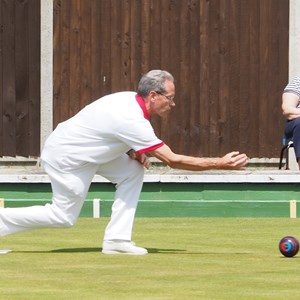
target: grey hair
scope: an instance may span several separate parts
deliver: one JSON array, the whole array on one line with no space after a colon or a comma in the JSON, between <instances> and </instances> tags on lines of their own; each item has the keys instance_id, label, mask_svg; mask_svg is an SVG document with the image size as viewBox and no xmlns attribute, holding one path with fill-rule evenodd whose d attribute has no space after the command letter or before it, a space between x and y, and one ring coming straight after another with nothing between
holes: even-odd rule
<instances>
[{"instance_id":1,"label":"grey hair","mask_svg":"<svg viewBox=\"0 0 300 300\"><path fill-rule=\"evenodd\" d=\"M149 95L150 91L156 91L162 93L166 92L165 91L165 81L169 80L170 81L174 82L174 78L169 72L162 70L152 70L147 73L143 75L139 82L137 90L137 92L140 96L144 97Z\"/></svg>"}]
</instances>

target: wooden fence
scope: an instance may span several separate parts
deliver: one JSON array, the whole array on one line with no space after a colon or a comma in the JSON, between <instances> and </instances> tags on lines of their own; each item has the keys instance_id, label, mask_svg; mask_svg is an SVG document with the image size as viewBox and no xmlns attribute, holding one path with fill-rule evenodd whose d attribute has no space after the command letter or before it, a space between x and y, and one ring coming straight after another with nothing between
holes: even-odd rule
<instances>
[{"instance_id":1,"label":"wooden fence","mask_svg":"<svg viewBox=\"0 0 300 300\"><path fill-rule=\"evenodd\" d=\"M281 93L288 79L289 0L96 0L53 0L54 8L54 125L72 116L88 103L106 94L122 90L134 90L141 75L149 70L158 68L169 70L176 79L176 106L169 118L164 120L153 118L153 124L158 135L176 151L200 156L218 156L233 149L245 152L251 157L279 157L284 120L281 113ZM0 87L1 91L0 106L0 155L39 155L40 105L39 98L40 0L0 0L1 25L0 40Z\"/></svg>"},{"instance_id":2,"label":"wooden fence","mask_svg":"<svg viewBox=\"0 0 300 300\"><path fill-rule=\"evenodd\" d=\"M38 156L40 152L40 0L25 0L21 1L7 0L0 0L0 97L0 156Z\"/></svg>"},{"instance_id":3,"label":"wooden fence","mask_svg":"<svg viewBox=\"0 0 300 300\"><path fill-rule=\"evenodd\" d=\"M86 104L108 93L123 90L134 90L141 75L149 70L158 68L168 70L176 77L176 106L170 117L165 120L152 119L156 132L163 139L176 151L203 156L218 156L233 149L247 152L250 157L278 157L280 151L284 120L281 113L281 93L288 80L288 46L289 0L283 0L142 0L93 0L89 1L75 0L65 1L55 0L54 15L54 99L54 120L55 124L73 115Z\"/></svg>"}]
</instances>

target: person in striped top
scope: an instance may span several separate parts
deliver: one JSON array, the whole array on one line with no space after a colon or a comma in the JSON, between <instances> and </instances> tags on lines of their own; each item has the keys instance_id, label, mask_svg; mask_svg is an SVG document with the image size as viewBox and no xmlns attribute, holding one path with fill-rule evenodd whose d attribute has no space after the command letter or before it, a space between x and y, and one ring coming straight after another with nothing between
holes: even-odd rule
<instances>
[{"instance_id":1,"label":"person in striped top","mask_svg":"<svg viewBox=\"0 0 300 300\"><path fill-rule=\"evenodd\" d=\"M293 139L295 153L299 167L300 169L300 76L296 76L288 83L283 92L282 99L282 108L283 114L287 121L285 125L284 132L286 139Z\"/></svg>"}]
</instances>

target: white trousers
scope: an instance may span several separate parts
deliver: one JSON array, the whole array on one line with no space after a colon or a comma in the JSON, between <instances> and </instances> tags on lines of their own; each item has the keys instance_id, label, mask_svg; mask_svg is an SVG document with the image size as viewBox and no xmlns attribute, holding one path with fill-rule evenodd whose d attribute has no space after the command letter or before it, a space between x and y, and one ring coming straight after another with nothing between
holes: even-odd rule
<instances>
[{"instance_id":1,"label":"white trousers","mask_svg":"<svg viewBox=\"0 0 300 300\"><path fill-rule=\"evenodd\" d=\"M133 223L138 201L143 183L144 167L138 162L132 159L126 154L108 163L102 165L98 165L89 163L68 173L55 168L44 162L44 169L50 178L53 195L52 196L52 203L44 206L36 206L17 208L6 208L0 209L0 236L4 236L13 233L41 228L54 227L68 227L72 226L76 223L92 180L95 174L99 174L107 179L116 185L115 199L112 208L112 212L110 221L106 228L104 236L104 240L118 239L131 240Z\"/></svg>"}]
</instances>

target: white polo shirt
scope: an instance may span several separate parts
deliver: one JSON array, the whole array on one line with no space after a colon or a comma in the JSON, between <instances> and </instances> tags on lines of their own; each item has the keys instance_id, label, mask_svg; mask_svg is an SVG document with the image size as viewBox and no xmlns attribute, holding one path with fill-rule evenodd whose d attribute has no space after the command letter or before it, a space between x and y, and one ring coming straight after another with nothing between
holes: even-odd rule
<instances>
[{"instance_id":1,"label":"white polo shirt","mask_svg":"<svg viewBox=\"0 0 300 300\"><path fill-rule=\"evenodd\" d=\"M99 164L106 163L114 159L132 149L140 153L144 153L159 148L165 143L157 138L149 121L149 117L143 99L134 92L120 92L114 94L108 95L101 98L88 105L73 117L64 122L60 123L48 138L41 156L41 159L52 165L65 169L70 169L78 167L88 162Z\"/></svg>"}]
</instances>

